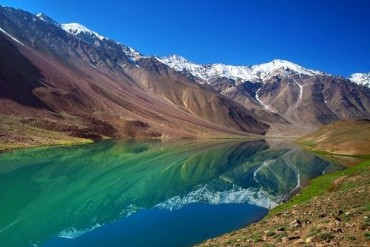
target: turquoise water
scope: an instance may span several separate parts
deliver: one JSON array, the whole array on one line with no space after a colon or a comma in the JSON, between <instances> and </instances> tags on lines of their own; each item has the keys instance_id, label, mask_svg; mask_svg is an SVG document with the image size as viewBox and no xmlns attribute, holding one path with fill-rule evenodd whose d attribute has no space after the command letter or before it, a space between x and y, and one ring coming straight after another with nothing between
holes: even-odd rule
<instances>
[{"instance_id":1,"label":"turquoise water","mask_svg":"<svg viewBox=\"0 0 370 247\"><path fill-rule=\"evenodd\" d=\"M16 151L0 154L0 246L6 247L39 246L51 247L64 246L189 246L211 237L243 227L262 218L270 208L284 201L306 184L309 179L341 168L302 150L294 145L283 143L270 144L264 141L241 142L199 141L162 142L158 141L143 142L129 141L106 141L82 146L42 148Z\"/></svg>"}]
</instances>

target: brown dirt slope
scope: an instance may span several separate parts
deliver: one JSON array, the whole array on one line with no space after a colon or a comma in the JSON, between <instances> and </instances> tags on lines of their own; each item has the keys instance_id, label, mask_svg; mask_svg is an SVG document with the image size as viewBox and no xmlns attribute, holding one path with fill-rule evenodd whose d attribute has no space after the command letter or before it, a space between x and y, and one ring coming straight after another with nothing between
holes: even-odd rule
<instances>
[{"instance_id":1,"label":"brown dirt slope","mask_svg":"<svg viewBox=\"0 0 370 247\"><path fill-rule=\"evenodd\" d=\"M305 136L297 141L302 144L312 151L322 151L331 153L335 154L348 155L366 155L370 154L370 120L359 120L355 121L340 121L329 124L310 134Z\"/></svg>"},{"instance_id":2,"label":"brown dirt slope","mask_svg":"<svg viewBox=\"0 0 370 247\"><path fill-rule=\"evenodd\" d=\"M49 128L49 131L45 126L41 127L37 127L37 123L36 125L32 118L19 118L11 116L0 114L0 152L6 150L10 149L31 147L47 145L62 145L83 144L92 142L89 139L81 137L77 137L77 133L85 133L81 131L79 132L78 131L75 126L68 131L63 132L61 131L54 131ZM53 122L49 121L49 125L52 125ZM67 129L68 127L66 124L65 126Z\"/></svg>"},{"instance_id":3,"label":"brown dirt slope","mask_svg":"<svg viewBox=\"0 0 370 247\"><path fill-rule=\"evenodd\" d=\"M164 66L160 67L155 59L149 59L140 67L132 63L115 43L107 41L99 46L95 46L63 31L58 27L41 21L25 22L24 19L33 18L32 14L16 10L10 11L0 6L0 23L3 28L22 43L16 42L7 35L0 32L1 61L0 66L0 108L0 116L11 118L17 123L14 127L35 127L35 131L47 131L60 132L61 136L80 137L90 139L109 138L214 138L264 135L270 126L246 109L216 92L207 90L201 86L183 78L179 73ZM33 145L37 142L32 141L31 132L25 132L23 136L18 136L19 131L4 128L0 124L1 138L4 147L9 143L9 147L26 144ZM51 143L41 138L36 141L41 145Z\"/></svg>"}]
</instances>

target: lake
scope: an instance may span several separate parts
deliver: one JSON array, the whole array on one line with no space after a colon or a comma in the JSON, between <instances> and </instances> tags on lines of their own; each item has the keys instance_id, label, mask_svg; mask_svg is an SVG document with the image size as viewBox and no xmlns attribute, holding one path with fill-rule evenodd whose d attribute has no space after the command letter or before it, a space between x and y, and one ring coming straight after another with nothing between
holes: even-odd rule
<instances>
[{"instance_id":1,"label":"lake","mask_svg":"<svg viewBox=\"0 0 370 247\"><path fill-rule=\"evenodd\" d=\"M269 209L285 201L307 184L308 180L321 174L338 170L343 168L320 158L291 143L275 141L146 141L108 141L78 146L38 148L13 151L0 154L0 246L7 247L38 246L42 247L95 246L115 247L120 246L178 246L189 246L215 236L238 229L259 220L268 213Z\"/></svg>"}]
</instances>

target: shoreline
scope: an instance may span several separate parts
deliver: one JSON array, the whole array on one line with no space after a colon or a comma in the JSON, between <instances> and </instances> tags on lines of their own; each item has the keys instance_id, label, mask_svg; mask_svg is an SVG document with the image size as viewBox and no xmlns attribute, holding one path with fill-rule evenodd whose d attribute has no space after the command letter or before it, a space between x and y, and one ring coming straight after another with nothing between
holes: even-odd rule
<instances>
[{"instance_id":1,"label":"shoreline","mask_svg":"<svg viewBox=\"0 0 370 247\"><path fill-rule=\"evenodd\" d=\"M352 236L347 239L348 245L365 246L370 243L370 198L367 197L370 193L370 155L358 156L360 155L352 156L343 154L338 157L349 157L362 158L364 161L339 171L322 175L311 180L308 185L286 202L270 210L268 214L258 222L247 226L243 228L205 241L194 246L310 246L332 246L336 243L342 243L346 231L342 228L350 228ZM340 199L352 200L350 191L342 192L348 187L355 193L362 192L362 198L352 203L357 205L347 205ZM347 210L346 214L357 215L354 218L355 223L343 222L338 213ZM325 213L331 206L331 204L325 208L327 200L332 200L332 204L340 205L336 212ZM319 156L339 156L328 152L311 152ZM364 181L359 180L354 182L352 180L362 176ZM356 206L356 212L350 212L352 206ZM300 144L303 149L307 150L304 145Z\"/></svg>"},{"instance_id":2,"label":"shoreline","mask_svg":"<svg viewBox=\"0 0 370 247\"><path fill-rule=\"evenodd\" d=\"M61 143L51 143L53 144L48 143L35 145L23 145L15 144L12 148L12 146L5 143L0 143L0 154L12 151L21 150L31 149L36 148L41 148L56 147L71 146L82 145L91 144L95 143L95 141L90 139L82 139L81 142Z\"/></svg>"},{"instance_id":3,"label":"shoreline","mask_svg":"<svg viewBox=\"0 0 370 247\"><path fill-rule=\"evenodd\" d=\"M253 136L249 137L245 136L219 136L221 137L204 138L175 138L177 137L169 138L129 138L104 138L95 140L91 139L72 137L76 140L72 141L66 141L62 139L58 140L54 140L53 139L54 143L49 143L47 142L33 145L33 144L28 145L24 143L8 143L0 142L0 154L11 151L18 150L37 148L47 147L70 146L80 145L91 144L98 142L102 140L111 140L122 141L127 140L148 141L152 140L167 141L203 141L207 140L214 141L242 141L271 140L279 140L290 141L294 143L297 139L297 137L286 137L258 136Z\"/></svg>"}]
</instances>

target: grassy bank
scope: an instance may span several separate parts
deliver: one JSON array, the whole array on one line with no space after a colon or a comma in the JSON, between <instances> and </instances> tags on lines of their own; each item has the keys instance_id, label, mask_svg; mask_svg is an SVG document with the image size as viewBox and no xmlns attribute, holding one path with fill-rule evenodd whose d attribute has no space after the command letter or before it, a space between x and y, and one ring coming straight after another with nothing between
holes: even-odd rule
<instances>
[{"instance_id":1,"label":"grassy bank","mask_svg":"<svg viewBox=\"0 0 370 247\"><path fill-rule=\"evenodd\" d=\"M370 194L370 157L367 160L353 167L330 174L324 175L312 180L309 186L304 189L289 201L272 210L262 221L242 229L207 241L198 246L320 246L367 246L370 242L370 199L368 195Z\"/></svg>"},{"instance_id":2,"label":"grassy bank","mask_svg":"<svg viewBox=\"0 0 370 247\"><path fill-rule=\"evenodd\" d=\"M363 157L368 159L367 160L355 166L339 171L321 176L311 180L309 186L305 188L297 195L287 202L277 207L270 211L269 216L272 216L282 212L283 211L291 208L295 205L305 203L309 203L310 199L316 196L321 196L325 194L329 191L334 191L342 185L339 183L344 183L352 176L362 174L368 174L370 170L370 157ZM359 181L359 186L362 182ZM354 183L353 186L357 186Z\"/></svg>"},{"instance_id":3,"label":"grassy bank","mask_svg":"<svg viewBox=\"0 0 370 247\"><path fill-rule=\"evenodd\" d=\"M310 181L309 185L287 202L273 209L262 221L239 230L213 239L208 240L198 246L325 246L370 246L370 121L366 120L359 121L342 121L330 124L298 140L298 143L303 145L305 149L313 152L325 159L335 161L350 168L329 174L325 174Z\"/></svg>"}]
</instances>

